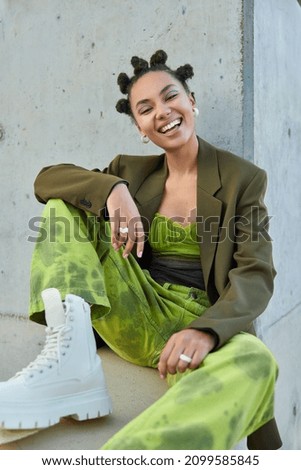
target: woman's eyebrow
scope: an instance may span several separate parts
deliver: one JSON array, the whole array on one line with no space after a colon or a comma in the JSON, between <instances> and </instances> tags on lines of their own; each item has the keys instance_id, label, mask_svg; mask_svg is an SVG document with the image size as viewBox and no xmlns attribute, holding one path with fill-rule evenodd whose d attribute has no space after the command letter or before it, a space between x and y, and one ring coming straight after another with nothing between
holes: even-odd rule
<instances>
[{"instance_id":1,"label":"woman's eyebrow","mask_svg":"<svg viewBox=\"0 0 301 470\"><path fill-rule=\"evenodd\" d=\"M159 94L160 96L165 92L171 87L175 86L175 84L169 84L167 85L161 90ZM147 103L150 101L147 97L146 99L143 99L137 102L136 107L136 109L139 105Z\"/></svg>"},{"instance_id":2,"label":"woman's eyebrow","mask_svg":"<svg viewBox=\"0 0 301 470\"><path fill-rule=\"evenodd\" d=\"M166 86L161 90L160 95L161 95L171 87L176 86L175 84L170 84Z\"/></svg>"}]
</instances>

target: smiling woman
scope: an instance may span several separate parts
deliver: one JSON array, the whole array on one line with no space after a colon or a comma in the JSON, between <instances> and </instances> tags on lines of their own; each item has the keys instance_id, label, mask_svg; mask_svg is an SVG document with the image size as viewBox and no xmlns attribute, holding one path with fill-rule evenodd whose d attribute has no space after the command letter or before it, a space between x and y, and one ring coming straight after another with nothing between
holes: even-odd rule
<instances>
[{"instance_id":1,"label":"smiling woman","mask_svg":"<svg viewBox=\"0 0 301 470\"><path fill-rule=\"evenodd\" d=\"M130 79L124 72L118 76L118 85L126 97L118 101L116 110L131 117L140 134L162 148L162 154L148 156L118 155L103 171L63 164L45 168L37 176L34 189L38 200L46 205L43 213L41 231L49 236L35 246L32 263L30 307L32 320L48 324L45 349L35 362L0 389L0 423L8 428L48 426L66 414L82 419L110 413L110 402L92 336L92 328L121 357L135 364L157 368L161 378L168 381L170 388L164 396L110 439L103 449L231 449L238 441L247 436L249 449L274 449L282 446L274 419L274 388L278 369L272 354L256 336L252 323L264 310L272 294L275 273L271 253L271 241L266 231L267 211L263 201L266 187L266 173L251 163L211 145L195 134L196 101L186 82L193 76L193 68L187 64L173 71L166 64L167 54L158 50L149 61L133 57L134 75ZM56 222L68 221L68 239L56 227ZM16 412L16 396L21 404Z\"/></svg>"},{"instance_id":2,"label":"smiling woman","mask_svg":"<svg viewBox=\"0 0 301 470\"><path fill-rule=\"evenodd\" d=\"M186 166L191 155L191 161L195 162L195 156L198 146L194 127L194 116L193 109L195 105L195 101L191 94L186 92L180 81L170 76L168 72L162 71L157 71L146 74L132 86L129 99L134 119L140 134L145 135L157 145L165 150L167 154L174 149L178 149L185 144L186 154ZM188 165L186 170L189 171Z\"/></svg>"}]
</instances>

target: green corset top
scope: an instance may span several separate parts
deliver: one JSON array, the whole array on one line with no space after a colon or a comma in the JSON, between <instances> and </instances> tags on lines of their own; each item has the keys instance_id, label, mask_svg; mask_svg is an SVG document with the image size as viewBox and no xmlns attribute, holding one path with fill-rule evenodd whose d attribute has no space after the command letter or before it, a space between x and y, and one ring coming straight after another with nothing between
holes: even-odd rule
<instances>
[{"instance_id":1,"label":"green corset top","mask_svg":"<svg viewBox=\"0 0 301 470\"><path fill-rule=\"evenodd\" d=\"M189 287L195 287L202 290L205 290L204 282L200 259L200 250L197 242L196 227L196 223L192 223L184 227L184 226L177 222L158 213L156 213L151 225L149 236L149 242L151 246L153 254L149 269L150 274L158 283L162 284L167 283L183 285Z\"/></svg>"},{"instance_id":2,"label":"green corset top","mask_svg":"<svg viewBox=\"0 0 301 470\"><path fill-rule=\"evenodd\" d=\"M199 259L200 255L199 246L197 242L196 228L196 224L195 222L185 226L163 215L156 213L151 225L149 235L149 242L153 251L153 253L162 256L175 256Z\"/></svg>"}]
</instances>

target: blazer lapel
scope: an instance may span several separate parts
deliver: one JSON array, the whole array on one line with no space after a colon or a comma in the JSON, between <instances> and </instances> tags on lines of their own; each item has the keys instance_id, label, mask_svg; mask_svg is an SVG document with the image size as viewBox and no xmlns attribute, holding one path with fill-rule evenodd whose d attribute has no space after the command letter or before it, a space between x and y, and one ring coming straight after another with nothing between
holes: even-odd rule
<instances>
[{"instance_id":1,"label":"blazer lapel","mask_svg":"<svg viewBox=\"0 0 301 470\"><path fill-rule=\"evenodd\" d=\"M134 197L136 203L141 216L146 234L149 232L150 225L153 219L155 213L159 208L163 193L168 171L166 162L165 155L162 155L162 159L159 166L155 171L150 174L137 191Z\"/></svg>"},{"instance_id":2,"label":"blazer lapel","mask_svg":"<svg viewBox=\"0 0 301 470\"><path fill-rule=\"evenodd\" d=\"M219 173L217 157L215 148L198 137L199 142L198 163L197 196L197 228L198 240L200 244L201 257L201 261L205 283L207 287L211 269L215 254L217 245L221 218L222 202L213 196L221 188L221 183Z\"/></svg>"}]
</instances>

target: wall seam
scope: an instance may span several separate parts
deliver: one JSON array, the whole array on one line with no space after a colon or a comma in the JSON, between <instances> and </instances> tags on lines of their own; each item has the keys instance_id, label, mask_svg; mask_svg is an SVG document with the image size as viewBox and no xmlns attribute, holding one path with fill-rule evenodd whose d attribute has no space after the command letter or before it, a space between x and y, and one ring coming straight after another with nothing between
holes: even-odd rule
<instances>
[{"instance_id":1,"label":"wall seam","mask_svg":"<svg viewBox=\"0 0 301 470\"><path fill-rule=\"evenodd\" d=\"M243 91L242 103L243 101L242 120L243 158L254 162L254 0L242 0L242 69Z\"/></svg>"}]
</instances>

